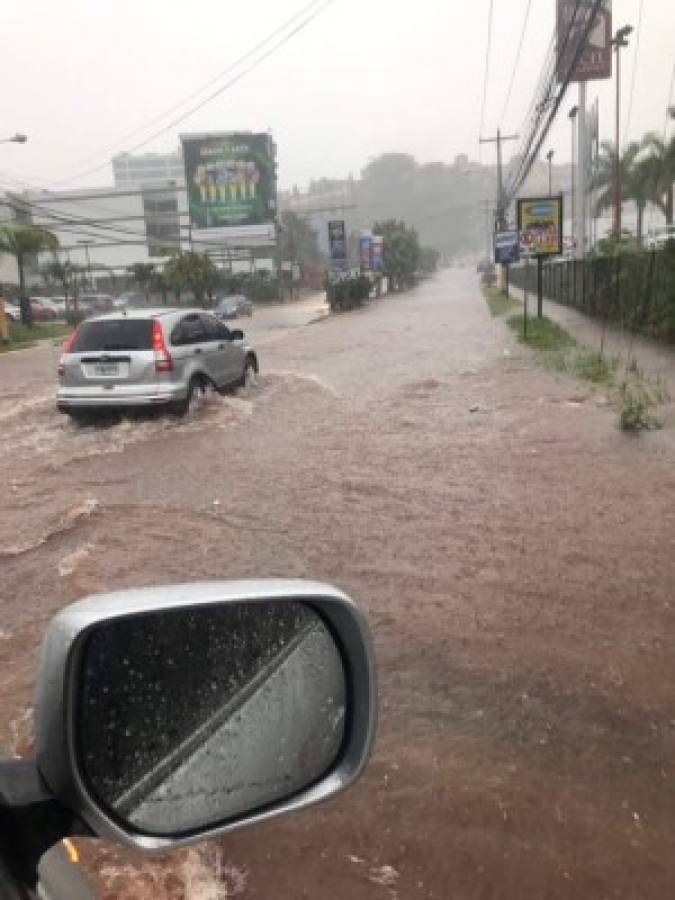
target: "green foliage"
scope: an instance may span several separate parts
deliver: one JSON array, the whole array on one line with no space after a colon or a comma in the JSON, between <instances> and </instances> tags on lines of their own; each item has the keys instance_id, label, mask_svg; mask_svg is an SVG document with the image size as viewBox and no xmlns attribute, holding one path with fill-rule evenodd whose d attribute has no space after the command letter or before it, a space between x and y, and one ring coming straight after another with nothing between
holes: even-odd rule
<instances>
[{"instance_id":1,"label":"green foliage","mask_svg":"<svg viewBox=\"0 0 675 900\"><path fill-rule=\"evenodd\" d=\"M55 253L59 245L58 238L51 232L44 228L28 225L8 224L0 226L0 253L7 253L13 255L16 259L19 278L19 289L22 323L28 326L32 325L32 312L26 296L24 268L27 258L35 255L43 251L50 251Z\"/></svg>"},{"instance_id":2,"label":"green foliage","mask_svg":"<svg viewBox=\"0 0 675 900\"><path fill-rule=\"evenodd\" d=\"M575 345L575 340L567 331L546 317L538 318L534 317L528 318L527 339L523 335L523 315L519 314L509 317L507 324L517 333L520 340L534 349L542 351L559 351Z\"/></svg>"},{"instance_id":3,"label":"green foliage","mask_svg":"<svg viewBox=\"0 0 675 900\"><path fill-rule=\"evenodd\" d=\"M225 295L242 294L254 303L276 303L279 299L279 289L278 280L272 276L268 270L261 270L251 273L225 274L221 276L219 284L220 289Z\"/></svg>"},{"instance_id":4,"label":"green foliage","mask_svg":"<svg viewBox=\"0 0 675 900\"><path fill-rule=\"evenodd\" d=\"M7 350L25 349L34 345L36 341L51 338L60 338L70 333L72 327L66 324L50 322L44 323L37 323L33 326L28 326L22 323L10 322L9 327L9 342L5 344L0 343L0 352Z\"/></svg>"},{"instance_id":5,"label":"green foliage","mask_svg":"<svg viewBox=\"0 0 675 900\"><path fill-rule=\"evenodd\" d=\"M420 252L419 267L419 271L422 276L428 277L434 274L437 270L440 259L440 255L439 251L431 247L425 247L427 246L421 248Z\"/></svg>"},{"instance_id":6,"label":"green foliage","mask_svg":"<svg viewBox=\"0 0 675 900\"><path fill-rule=\"evenodd\" d=\"M391 290L395 291L402 290L413 286L420 266L421 250L417 232L401 221L392 219L382 222L378 222L373 227L373 232L383 238L384 273L388 276Z\"/></svg>"},{"instance_id":7,"label":"green foliage","mask_svg":"<svg viewBox=\"0 0 675 900\"><path fill-rule=\"evenodd\" d=\"M131 265L128 269L138 287L144 292L147 300L149 296L155 273L155 264L139 262Z\"/></svg>"},{"instance_id":8,"label":"green foliage","mask_svg":"<svg viewBox=\"0 0 675 900\"><path fill-rule=\"evenodd\" d=\"M347 276L335 278L327 274L325 284L328 302L332 312L351 310L360 307L368 300L372 288L372 284L369 278L363 275L353 276Z\"/></svg>"},{"instance_id":9,"label":"green foliage","mask_svg":"<svg viewBox=\"0 0 675 900\"><path fill-rule=\"evenodd\" d=\"M619 426L621 430L634 433L646 430L653 430L662 427L660 422L651 411L655 404L654 399L644 385L624 382L621 387L621 403L619 411Z\"/></svg>"},{"instance_id":10,"label":"green foliage","mask_svg":"<svg viewBox=\"0 0 675 900\"><path fill-rule=\"evenodd\" d=\"M164 266L163 275L166 285L179 293L185 289L190 289L194 294L196 301L202 303L206 294L211 295L218 282L218 271L210 258L206 253L191 252L178 252L169 259Z\"/></svg>"},{"instance_id":11,"label":"green foliage","mask_svg":"<svg viewBox=\"0 0 675 900\"><path fill-rule=\"evenodd\" d=\"M317 234L310 226L306 218L286 209L281 215L279 237L280 251L282 259L289 260L303 264L317 264L322 262L323 258L318 245Z\"/></svg>"}]
</instances>

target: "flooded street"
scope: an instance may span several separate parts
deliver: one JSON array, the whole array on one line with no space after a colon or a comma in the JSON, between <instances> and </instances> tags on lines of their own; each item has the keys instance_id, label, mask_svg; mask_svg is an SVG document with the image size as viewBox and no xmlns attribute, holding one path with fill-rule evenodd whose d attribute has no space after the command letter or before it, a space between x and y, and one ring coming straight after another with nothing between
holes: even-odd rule
<instances>
[{"instance_id":1,"label":"flooded street","mask_svg":"<svg viewBox=\"0 0 675 900\"><path fill-rule=\"evenodd\" d=\"M675 440L671 430L629 437L617 430L615 414L572 380L543 370L500 321L491 319L471 271L454 268L406 295L384 297L358 312L327 318L319 299L259 311L241 326L259 353L261 373L256 386L226 398L212 393L187 419L142 416L79 427L56 412L53 400L58 349L48 346L0 357L0 443L4 488L0 500L0 693L3 753L23 753L30 747L30 710L41 631L55 611L90 592L197 579L284 576L329 581L351 594L364 609L373 631L380 676L380 726L375 755L362 780L345 795L317 809L233 835L208 849L180 854L173 863L134 860L105 848L92 859L107 898L140 896L126 876L132 869L154 898L178 898L176 870L201 864L230 886L224 896L273 900L415 900L419 898L671 898L675 869L675 667L671 638L675 624Z\"/></svg>"}]
</instances>

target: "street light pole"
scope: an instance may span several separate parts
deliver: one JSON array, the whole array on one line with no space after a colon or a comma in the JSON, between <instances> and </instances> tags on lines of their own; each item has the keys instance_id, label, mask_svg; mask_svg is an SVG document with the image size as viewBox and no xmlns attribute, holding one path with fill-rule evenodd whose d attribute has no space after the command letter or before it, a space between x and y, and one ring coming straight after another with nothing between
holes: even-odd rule
<instances>
[{"instance_id":1,"label":"street light pole","mask_svg":"<svg viewBox=\"0 0 675 900\"><path fill-rule=\"evenodd\" d=\"M571 150L571 227L571 231L573 250L576 256L576 242L575 225L576 221L575 168L576 127L576 119L579 109L578 105L574 105L571 109L568 116L571 122Z\"/></svg>"},{"instance_id":2,"label":"street light pole","mask_svg":"<svg viewBox=\"0 0 675 900\"><path fill-rule=\"evenodd\" d=\"M548 160L548 193L550 197L552 194L552 162L554 155L554 150L550 149L546 155L546 159Z\"/></svg>"},{"instance_id":3,"label":"street light pole","mask_svg":"<svg viewBox=\"0 0 675 900\"><path fill-rule=\"evenodd\" d=\"M628 25L617 30L610 44L615 47L616 65L616 99L615 122L615 145L613 183L614 205L614 213L613 232L617 240L621 238L622 214L622 195L620 151L620 48L628 46L628 36L633 30L632 26Z\"/></svg>"}]
</instances>

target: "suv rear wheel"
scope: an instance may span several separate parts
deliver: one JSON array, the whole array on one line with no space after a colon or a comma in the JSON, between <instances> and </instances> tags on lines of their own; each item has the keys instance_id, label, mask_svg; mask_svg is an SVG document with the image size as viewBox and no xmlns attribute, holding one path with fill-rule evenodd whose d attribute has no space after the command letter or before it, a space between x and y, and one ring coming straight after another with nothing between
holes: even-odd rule
<instances>
[{"instance_id":1,"label":"suv rear wheel","mask_svg":"<svg viewBox=\"0 0 675 900\"><path fill-rule=\"evenodd\" d=\"M172 415L180 417L184 417L189 411L195 400L197 392L203 390L202 386L197 378L192 378L189 382L185 398L172 402L169 406L169 410Z\"/></svg>"}]
</instances>

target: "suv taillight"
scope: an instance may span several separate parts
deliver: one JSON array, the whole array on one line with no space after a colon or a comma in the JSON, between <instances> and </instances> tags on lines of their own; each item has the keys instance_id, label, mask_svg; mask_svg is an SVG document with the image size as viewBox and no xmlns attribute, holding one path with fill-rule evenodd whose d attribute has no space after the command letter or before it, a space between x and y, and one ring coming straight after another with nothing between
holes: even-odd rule
<instances>
[{"instance_id":1,"label":"suv taillight","mask_svg":"<svg viewBox=\"0 0 675 900\"><path fill-rule=\"evenodd\" d=\"M155 360L155 368L157 372L169 372L173 371L173 361L165 343L163 331L161 325L158 320L153 320L152 327L152 348L154 352Z\"/></svg>"},{"instance_id":2,"label":"suv taillight","mask_svg":"<svg viewBox=\"0 0 675 900\"><path fill-rule=\"evenodd\" d=\"M65 370L64 361L64 357L72 351L72 348L78 333L79 328L75 328L73 331L64 343L58 367L58 373L59 377L63 377Z\"/></svg>"}]
</instances>

